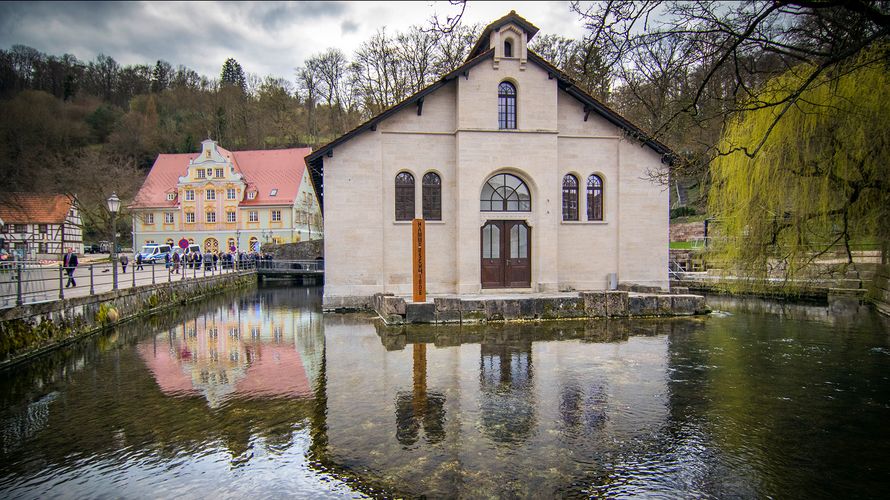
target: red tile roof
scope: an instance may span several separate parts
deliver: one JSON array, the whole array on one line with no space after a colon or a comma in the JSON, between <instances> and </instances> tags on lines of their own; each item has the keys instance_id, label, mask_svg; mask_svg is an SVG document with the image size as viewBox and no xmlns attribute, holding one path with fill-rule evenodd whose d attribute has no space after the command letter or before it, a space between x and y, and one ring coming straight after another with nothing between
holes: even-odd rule
<instances>
[{"instance_id":1,"label":"red tile roof","mask_svg":"<svg viewBox=\"0 0 890 500\"><path fill-rule=\"evenodd\" d=\"M305 168L304 157L311 153L311 148L299 148L275 150L243 151L231 152L217 145L217 150L225 157L232 158L236 171L242 174L247 186L246 191L257 190L256 199L248 200L246 194L240 204L244 206L273 205L292 205L296 198ZM186 154L160 154L131 206L135 208L177 207L179 200L167 201L166 194L175 191L180 176L186 175L189 161L197 157L199 153ZM269 196L273 188L278 190L276 197Z\"/></svg>"},{"instance_id":2,"label":"red tile roof","mask_svg":"<svg viewBox=\"0 0 890 500\"><path fill-rule=\"evenodd\" d=\"M59 194L25 193L1 193L0 198L0 218L7 224L16 223L20 224L37 223L64 223L74 199L67 195Z\"/></svg>"}]
</instances>

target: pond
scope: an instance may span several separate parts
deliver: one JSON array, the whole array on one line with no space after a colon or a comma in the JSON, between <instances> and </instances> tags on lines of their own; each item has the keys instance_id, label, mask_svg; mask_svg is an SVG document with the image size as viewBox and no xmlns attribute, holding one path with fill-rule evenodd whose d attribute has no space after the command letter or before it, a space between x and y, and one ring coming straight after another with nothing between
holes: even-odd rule
<instances>
[{"instance_id":1,"label":"pond","mask_svg":"<svg viewBox=\"0 0 890 500\"><path fill-rule=\"evenodd\" d=\"M256 291L227 294L119 328L3 373L0 391L0 495L5 498L98 497L421 497L616 497L641 495L667 497L882 497L890 481L890 325L867 307L792 304L752 299L707 298L717 313L705 318L503 324L471 327L385 328L365 314L321 314L319 288L261 288Z\"/></svg>"}]
</instances>

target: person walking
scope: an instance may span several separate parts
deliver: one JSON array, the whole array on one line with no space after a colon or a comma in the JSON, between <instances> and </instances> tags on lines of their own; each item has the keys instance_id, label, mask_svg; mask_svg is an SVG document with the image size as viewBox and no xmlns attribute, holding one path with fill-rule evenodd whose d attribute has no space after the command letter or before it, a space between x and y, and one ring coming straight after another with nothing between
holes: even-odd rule
<instances>
[{"instance_id":1,"label":"person walking","mask_svg":"<svg viewBox=\"0 0 890 500\"><path fill-rule=\"evenodd\" d=\"M141 253L136 253L136 258L135 256L136 264L136 270L143 270L143 262Z\"/></svg>"},{"instance_id":2,"label":"person walking","mask_svg":"<svg viewBox=\"0 0 890 500\"><path fill-rule=\"evenodd\" d=\"M122 271L125 275L126 274L127 268L127 266L129 262L128 256L126 254L122 254L119 259L122 267Z\"/></svg>"},{"instance_id":3,"label":"person walking","mask_svg":"<svg viewBox=\"0 0 890 500\"><path fill-rule=\"evenodd\" d=\"M68 276L65 288L72 287L76 287L76 282L74 278L74 272L78 264L78 259L72 248L69 248L63 259L63 265L64 269Z\"/></svg>"},{"instance_id":4,"label":"person walking","mask_svg":"<svg viewBox=\"0 0 890 500\"><path fill-rule=\"evenodd\" d=\"M181 274L179 272L181 258L178 252L174 252L173 255L173 273L177 274Z\"/></svg>"}]
</instances>

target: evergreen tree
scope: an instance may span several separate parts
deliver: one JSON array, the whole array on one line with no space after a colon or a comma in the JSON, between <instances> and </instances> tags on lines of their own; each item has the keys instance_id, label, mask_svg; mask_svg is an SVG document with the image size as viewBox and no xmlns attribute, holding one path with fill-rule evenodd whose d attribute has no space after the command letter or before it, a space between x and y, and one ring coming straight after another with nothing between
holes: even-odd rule
<instances>
[{"instance_id":1,"label":"evergreen tree","mask_svg":"<svg viewBox=\"0 0 890 500\"><path fill-rule=\"evenodd\" d=\"M224 86L231 86L239 88L242 92L246 92L246 80L244 72L240 64L233 58L228 58L225 62L222 68L221 75L221 84Z\"/></svg>"}]
</instances>

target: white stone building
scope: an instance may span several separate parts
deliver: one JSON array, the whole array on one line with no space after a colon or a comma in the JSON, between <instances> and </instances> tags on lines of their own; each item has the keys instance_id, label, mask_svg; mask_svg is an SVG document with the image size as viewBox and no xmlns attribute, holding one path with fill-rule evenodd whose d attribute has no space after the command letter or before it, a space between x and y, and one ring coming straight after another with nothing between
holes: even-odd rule
<instances>
[{"instance_id":1,"label":"white stone building","mask_svg":"<svg viewBox=\"0 0 890 500\"><path fill-rule=\"evenodd\" d=\"M412 287L411 218L425 218L427 283L429 294L462 294L565 291L606 289L614 272L618 282L668 287L669 192L646 174L664 167L673 155L668 148L577 87L556 68L526 47L538 28L513 12L487 26L464 65L426 88L306 157L322 194L325 219L325 308L364 306L375 292L410 295Z\"/></svg>"}]
</instances>

